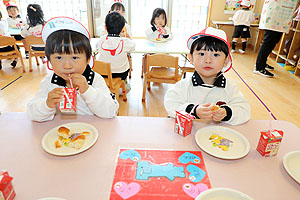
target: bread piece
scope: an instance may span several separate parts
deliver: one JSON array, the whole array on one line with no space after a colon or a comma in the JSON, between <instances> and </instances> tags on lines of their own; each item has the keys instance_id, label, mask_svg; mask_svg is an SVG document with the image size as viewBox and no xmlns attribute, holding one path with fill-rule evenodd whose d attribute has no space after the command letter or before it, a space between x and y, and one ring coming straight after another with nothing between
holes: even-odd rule
<instances>
[{"instance_id":1,"label":"bread piece","mask_svg":"<svg viewBox=\"0 0 300 200\"><path fill-rule=\"evenodd\" d=\"M221 108L217 105L213 105L212 108L213 106L213 111L212 109L213 112L219 110Z\"/></svg>"},{"instance_id":2,"label":"bread piece","mask_svg":"<svg viewBox=\"0 0 300 200\"><path fill-rule=\"evenodd\" d=\"M80 149L83 145L85 140L85 135L80 135L78 136L72 140L70 142L68 146L76 149Z\"/></svg>"},{"instance_id":3,"label":"bread piece","mask_svg":"<svg viewBox=\"0 0 300 200\"><path fill-rule=\"evenodd\" d=\"M55 142L55 146L56 148L60 148L62 146L62 142L60 140L56 140Z\"/></svg>"},{"instance_id":4,"label":"bread piece","mask_svg":"<svg viewBox=\"0 0 300 200\"><path fill-rule=\"evenodd\" d=\"M60 127L58 130L58 135L63 137L64 138L69 138L71 135L71 133L69 129L65 127Z\"/></svg>"}]
</instances>

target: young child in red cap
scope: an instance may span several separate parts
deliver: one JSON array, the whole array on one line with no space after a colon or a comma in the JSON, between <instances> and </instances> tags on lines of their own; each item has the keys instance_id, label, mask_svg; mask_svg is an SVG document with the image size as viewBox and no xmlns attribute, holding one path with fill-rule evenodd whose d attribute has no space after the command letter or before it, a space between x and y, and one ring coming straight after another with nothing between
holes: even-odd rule
<instances>
[{"instance_id":1,"label":"young child in red cap","mask_svg":"<svg viewBox=\"0 0 300 200\"><path fill-rule=\"evenodd\" d=\"M95 115L104 118L111 118L117 115L119 105L113 93L111 94L103 78L92 70L94 62L93 58L91 57L92 51L89 39L91 39L86 28L80 23L73 19L66 17L58 17L50 20L44 25L42 32L42 37L45 43L45 51L48 61L48 69L54 69L52 73L47 74L45 78L41 81L40 89L36 96L30 101L27 107L27 113L30 119L36 121L45 121L53 119L58 109L59 104L64 95L64 88L68 87L69 88L73 87L77 89L77 105L76 109L77 114L86 115Z\"/></svg>"},{"instance_id":2,"label":"young child in red cap","mask_svg":"<svg viewBox=\"0 0 300 200\"><path fill-rule=\"evenodd\" d=\"M209 27L190 37L188 41L188 47L190 50L190 54L188 54L190 61L195 67L195 71L192 77L183 79L176 83L173 88L169 89L165 96L164 105L170 117L175 117L175 111L181 111L183 110L193 115L197 118L215 121L216 122L222 122L233 125L237 125L246 122L250 119L250 105L239 90L236 84L226 78L223 74L231 68L232 64L232 58L229 50L230 48L229 42L226 33L219 29Z\"/></svg>"}]
</instances>

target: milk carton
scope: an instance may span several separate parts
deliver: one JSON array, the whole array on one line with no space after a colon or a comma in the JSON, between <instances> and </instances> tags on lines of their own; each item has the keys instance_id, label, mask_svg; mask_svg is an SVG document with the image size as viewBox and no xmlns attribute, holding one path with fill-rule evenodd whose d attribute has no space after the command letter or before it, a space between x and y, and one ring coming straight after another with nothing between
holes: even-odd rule
<instances>
[{"instance_id":1,"label":"milk carton","mask_svg":"<svg viewBox=\"0 0 300 200\"><path fill-rule=\"evenodd\" d=\"M174 130L176 134L177 133L185 137L186 136L190 134L192 129L192 125L194 117L194 116L184 111L176 111L175 122L175 126Z\"/></svg>"},{"instance_id":2,"label":"milk carton","mask_svg":"<svg viewBox=\"0 0 300 200\"><path fill-rule=\"evenodd\" d=\"M277 130L273 130L271 131L263 131L261 132L261 136L257 147L257 151L263 156L267 157L272 156L276 156L283 136L283 131Z\"/></svg>"},{"instance_id":3,"label":"milk carton","mask_svg":"<svg viewBox=\"0 0 300 200\"><path fill-rule=\"evenodd\" d=\"M13 178L10 176L9 175L7 171L0 171L0 200L13 200L16 194L15 193L13 186L11 182Z\"/></svg>"},{"instance_id":4,"label":"milk carton","mask_svg":"<svg viewBox=\"0 0 300 200\"><path fill-rule=\"evenodd\" d=\"M76 113L77 97L76 89L74 88L64 88L64 96L61 100L59 106L60 111L64 113L68 113L73 114L71 113Z\"/></svg>"}]
</instances>

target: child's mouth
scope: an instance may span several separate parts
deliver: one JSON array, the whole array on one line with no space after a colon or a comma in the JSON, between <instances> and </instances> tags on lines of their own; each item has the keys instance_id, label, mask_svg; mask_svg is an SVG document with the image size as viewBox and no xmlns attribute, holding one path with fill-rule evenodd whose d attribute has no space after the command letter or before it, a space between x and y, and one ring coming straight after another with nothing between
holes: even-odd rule
<instances>
[{"instance_id":1,"label":"child's mouth","mask_svg":"<svg viewBox=\"0 0 300 200\"><path fill-rule=\"evenodd\" d=\"M212 67L204 67L204 70L208 70L207 71L212 69Z\"/></svg>"}]
</instances>

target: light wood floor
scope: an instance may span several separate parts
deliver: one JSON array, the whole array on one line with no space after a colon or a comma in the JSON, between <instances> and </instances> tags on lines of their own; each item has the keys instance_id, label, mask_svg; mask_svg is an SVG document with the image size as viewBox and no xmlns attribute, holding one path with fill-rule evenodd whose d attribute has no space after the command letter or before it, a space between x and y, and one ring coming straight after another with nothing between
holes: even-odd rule
<instances>
[{"instance_id":1,"label":"light wood floor","mask_svg":"<svg viewBox=\"0 0 300 200\"><path fill-rule=\"evenodd\" d=\"M237 54L233 54L233 65L238 74L242 77L249 86L271 111L278 120L285 120L293 123L300 127L300 83L299 78L294 78L281 67L269 59L269 63L276 67L274 73L276 78L266 78L252 73L255 64L256 54L249 49L245 55ZM8 61L3 61L3 69L0 73L0 110L2 113L9 112L22 112L26 111L27 102L33 97L38 90L41 79L46 75L47 71L46 65L36 66L33 60L34 65L32 74L28 72L28 60L24 59L26 66L26 73L22 73L20 66L12 70ZM128 101L124 102L120 99L120 104L119 115L138 116L164 117L168 116L163 105L164 94L171 85L165 84L156 84L152 85L151 90L146 92L146 103L141 102L142 94L143 81L140 76L141 70L141 54L133 54L133 70L132 77L129 81L132 90L128 93ZM225 75L229 78L235 81L244 95L251 104L251 119L269 119L269 112L232 69Z\"/></svg>"}]
</instances>

